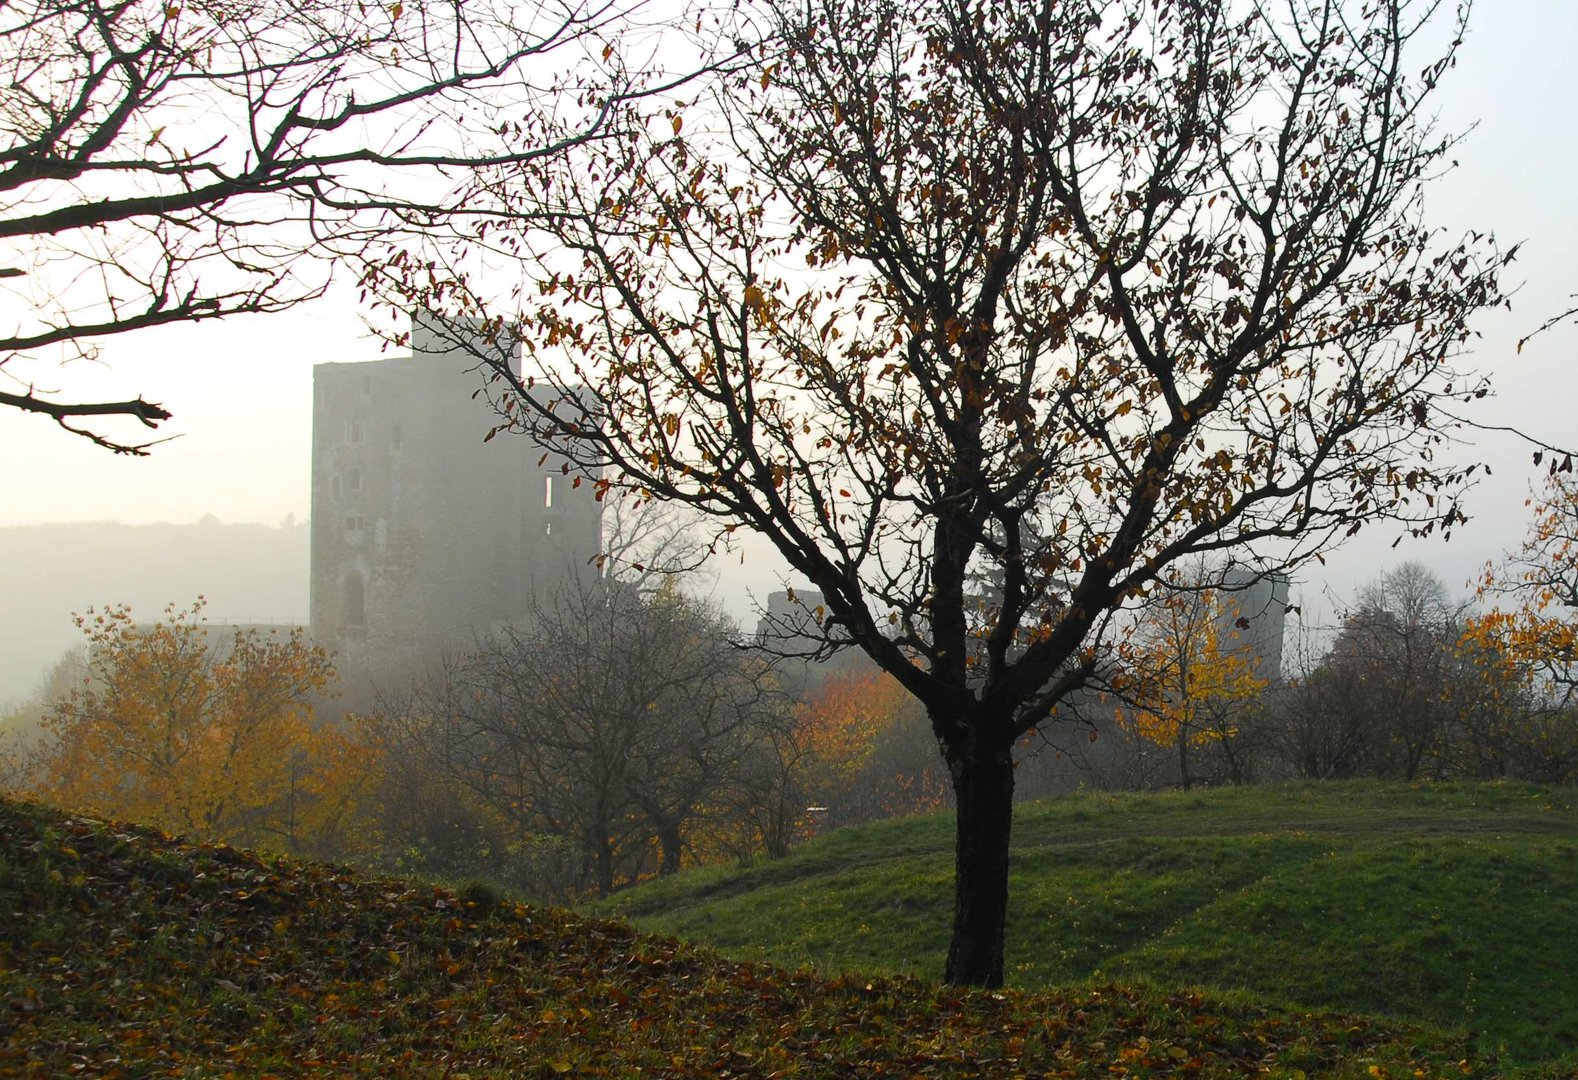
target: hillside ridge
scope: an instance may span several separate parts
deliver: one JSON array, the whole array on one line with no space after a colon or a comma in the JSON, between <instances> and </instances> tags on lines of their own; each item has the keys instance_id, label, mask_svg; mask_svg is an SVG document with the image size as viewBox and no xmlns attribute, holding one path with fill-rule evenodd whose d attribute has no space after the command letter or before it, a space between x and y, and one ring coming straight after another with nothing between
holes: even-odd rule
<instances>
[{"instance_id":1,"label":"hillside ridge","mask_svg":"<svg viewBox=\"0 0 1578 1080\"><path fill-rule=\"evenodd\" d=\"M1243 1075L1458 1076L1479 1071L1452 1041L1414 1029L1337 1015L1283 1015L1186 991L1149 991L1110 984L1057 994L962 992L901 978L821 976L724 958L709 950L638 933L625 924L517 903L482 885L459 890L358 874L338 867L198 843L147 829L0 799L0 1064L4 1075L240 1075L741 1077Z\"/></svg>"},{"instance_id":2,"label":"hillside ridge","mask_svg":"<svg viewBox=\"0 0 1578 1080\"><path fill-rule=\"evenodd\" d=\"M1152 794L1081 794L1020 807L1012 848L1007 968L1009 985L1032 991L1111 981L1168 987L1199 985L1218 993L1245 992L1272 1007L1360 1012L1473 1033L1481 1053L1529 1063L1558 1061L1578 1073L1578 940L1578 791L1527 784L1344 781ZM629 917L642 928L716 946L734 957L813 965L826 972L873 971L937 977L947 948L953 835L946 814L840 830L806 844L779 862L746 868L703 868L619 893L589 910Z\"/></svg>"}]
</instances>

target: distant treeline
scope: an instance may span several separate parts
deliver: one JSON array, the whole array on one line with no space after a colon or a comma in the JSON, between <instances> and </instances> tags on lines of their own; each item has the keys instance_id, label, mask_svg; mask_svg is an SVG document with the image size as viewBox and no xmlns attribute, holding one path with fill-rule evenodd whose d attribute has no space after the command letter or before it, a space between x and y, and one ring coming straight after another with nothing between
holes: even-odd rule
<instances>
[{"instance_id":1,"label":"distant treeline","mask_svg":"<svg viewBox=\"0 0 1578 1080\"><path fill-rule=\"evenodd\" d=\"M953 795L927 717L895 680L852 654L817 665L741 647L738 627L669 578L648 589L608 579L570 584L519 621L442 658L356 713L337 706L334 658L299 631L211 630L201 601L144 623L123 606L87 612L77 620L88 647L55 670L33 740L0 744L0 781L16 792L211 839L454 879L490 879L532 896L563 900L604 894L690 864L778 857L807 836L831 827L947 807ZM1213 589L1189 589L1140 610L1135 628L1073 714L1056 716L1019 746L1016 791L1024 799L1090 786L1109 790L1371 776L1411 780L1520 778L1549 783L1578 783L1578 721L1554 624L1451 604L1439 578L1407 563L1370 583L1323 650L1288 649L1290 671L1271 679L1241 647Z\"/></svg>"}]
</instances>

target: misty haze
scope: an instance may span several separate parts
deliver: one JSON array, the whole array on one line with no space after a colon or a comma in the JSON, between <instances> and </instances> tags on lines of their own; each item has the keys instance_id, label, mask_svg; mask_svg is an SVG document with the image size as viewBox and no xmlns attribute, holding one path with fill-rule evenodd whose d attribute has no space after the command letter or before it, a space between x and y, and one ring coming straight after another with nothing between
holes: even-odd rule
<instances>
[{"instance_id":1,"label":"misty haze","mask_svg":"<svg viewBox=\"0 0 1578 1080\"><path fill-rule=\"evenodd\" d=\"M1575 88L1567 75L1578 10L1539 0L1457 9L1416 0L1043 0L755 0L683 10L566 5L26 1L1 7L0 441L10 465L0 535L0 1075L491 1076L495 1077L1552 1076L1578 1067L1578 506L1570 360L1578 342Z\"/></svg>"}]
</instances>

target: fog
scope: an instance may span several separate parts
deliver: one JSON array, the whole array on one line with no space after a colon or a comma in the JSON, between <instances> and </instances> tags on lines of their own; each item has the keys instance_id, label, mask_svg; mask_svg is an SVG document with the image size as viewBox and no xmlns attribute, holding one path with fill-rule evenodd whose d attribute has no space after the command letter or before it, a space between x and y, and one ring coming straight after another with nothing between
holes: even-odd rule
<instances>
[{"instance_id":1,"label":"fog","mask_svg":"<svg viewBox=\"0 0 1578 1080\"><path fill-rule=\"evenodd\" d=\"M0 507L0 527L69 522L189 523L144 531L80 525L77 530L4 533L8 611L0 631L0 692L21 694L74 636L68 614L88 604L124 600L147 612L206 592L213 617L306 618L308 576L304 527L277 536L276 523L310 516L311 372L317 363L380 359L389 353L365 325L354 293L341 286L318 303L283 315L141 332L104 343L99 362L30 370L40 388L104 399L145 394L176 414L160 433L176 436L146 459L114 457L56 429L46 418L13 414L0 417L0 450L8 464L8 497ZM1564 325L1518 349L1518 340L1570 304L1578 283L1569 255L1578 247L1578 209L1570 179L1578 169L1578 130L1569 122L1574 94L1567 52L1578 35L1578 9L1557 0L1516 0L1476 9L1458 67L1445 79L1439 101L1441 130L1467 132L1456 154L1459 167L1431 190L1426 211L1451 236L1469 229L1491 230L1505 247L1524 242L1507 280L1518 287L1511 310L1489 314L1463 367L1492 374L1496 395L1475 407L1471 418L1490 426L1516 426L1551 443L1574 442L1570 413L1578 330ZM1411 559L1427 564L1455 591L1521 538L1529 518L1523 503L1537 474L1526 443L1505 432L1483 431L1456 449L1460 460L1487 462L1493 471L1467 497L1471 522L1448 541L1397 542L1397 533L1375 527L1300 575L1293 592L1311 621L1329 623L1334 606L1389 566ZM778 586L779 563L762 545L746 540L717 560L712 594L735 619L751 621L754 601ZM203 529L191 524L206 515L258 525Z\"/></svg>"},{"instance_id":2,"label":"fog","mask_svg":"<svg viewBox=\"0 0 1578 1080\"><path fill-rule=\"evenodd\" d=\"M200 593L207 597L211 622L304 622L307 615L308 530L304 522L283 522L277 525L224 524L213 518L184 524L127 525L109 522L0 527L0 593L8 598L0 613L0 702L29 696L47 670L66 650L82 645L84 636L72 625L71 613L118 603L130 604L137 618L152 620L171 602L188 607Z\"/></svg>"}]
</instances>

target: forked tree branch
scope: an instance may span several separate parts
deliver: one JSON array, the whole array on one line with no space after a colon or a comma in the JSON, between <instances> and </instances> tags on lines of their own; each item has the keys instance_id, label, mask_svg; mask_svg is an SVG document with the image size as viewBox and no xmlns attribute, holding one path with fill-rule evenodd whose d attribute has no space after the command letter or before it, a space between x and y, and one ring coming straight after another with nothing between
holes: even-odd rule
<instances>
[{"instance_id":1,"label":"forked tree branch","mask_svg":"<svg viewBox=\"0 0 1578 1080\"><path fill-rule=\"evenodd\" d=\"M126 442L110 438L68 422L69 418L89 416L131 416L148 428L156 429L159 423L170 418L172 414L160 405L146 401L141 396L131 401L87 403L49 401L39 397L31 388L27 394L0 392L0 405L49 416L62 428L114 453L135 456L147 456L150 447L170 440L158 439L140 443Z\"/></svg>"}]
</instances>

